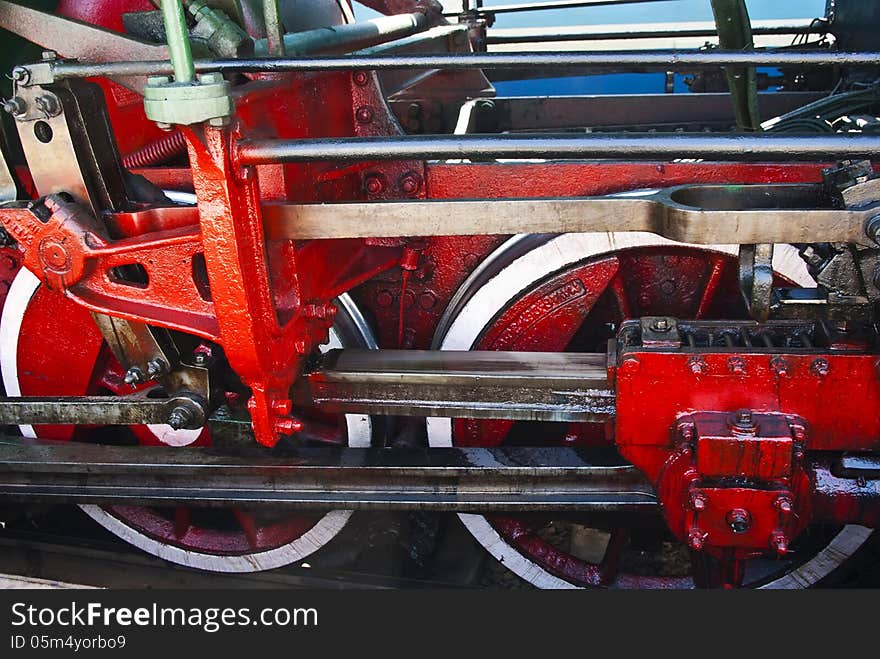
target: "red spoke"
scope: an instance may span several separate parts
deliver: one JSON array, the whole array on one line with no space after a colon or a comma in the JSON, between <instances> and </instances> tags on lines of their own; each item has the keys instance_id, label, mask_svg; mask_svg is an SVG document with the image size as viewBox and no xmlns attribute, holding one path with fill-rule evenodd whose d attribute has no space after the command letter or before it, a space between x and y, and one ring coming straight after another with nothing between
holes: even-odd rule
<instances>
[{"instance_id":1,"label":"red spoke","mask_svg":"<svg viewBox=\"0 0 880 659\"><path fill-rule=\"evenodd\" d=\"M252 549L258 548L259 542L259 530L252 514L236 508L233 512L240 526L244 532L246 538L249 545Z\"/></svg>"},{"instance_id":2,"label":"red spoke","mask_svg":"<svg viewBox=\"0 0 880 659\"><path fill-rule=\"evenodd\" d=\"M628 530L621 528L612 530L600 567L601 582L603 586L609 586L614 584L619 574L620 560L629 538Z\"/></svg>"},{"instance_id":3,"label":"red spoke","mask_svg":"<svg viewBox=\"0 0 880 659\"><path fill-rule=\"evenodd\" d=\"M617 273L610 282L610 288L615 299L623 321L633 317L632 309L625 288L622 276Z\"/></svg>"},{"instance_id":4,"label":"red spoke","mask_svg":"<svg viewBox=\"0 0 880 659\"><path fill-rule=\"evenodd\" d=\"M189 507L179 506L175 508L174 529L174 534L177 539L183 538L187 533L191 527L191 517Z\"/></svg>"},{"instance_id":5,"label":"red spoke","mask_svg":"<svg viewBox=\"0 0 880 659\"><path fill-rule=\"evenodd\" d=\"M700 319L704 318L708 312L718 290L728 258L726 255L714 253L710 256L710 270L696 314L695 318Z\"/></svg>"}]
</instances>

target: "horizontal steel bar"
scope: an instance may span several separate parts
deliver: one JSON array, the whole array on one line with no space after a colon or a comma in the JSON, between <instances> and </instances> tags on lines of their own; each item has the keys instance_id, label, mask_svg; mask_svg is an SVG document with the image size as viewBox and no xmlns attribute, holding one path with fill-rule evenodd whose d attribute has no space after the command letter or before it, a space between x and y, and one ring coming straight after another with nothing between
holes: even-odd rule
<instances>
[{"instance_id":1,"label":"horizontal steel bar","mask_svg":"<svg viewBox=\"0 0 880 659\"><path fill-rule=\"evenodd\" d=\"M731 66L745 67L754 66L782 67L795 66L880 66L880 52L791 51L670 51L519 53L489 53L444 55L300 57L302 58L195 60L196 72L218 71L223 73L250 72L336 71L407 69L513 69L539 67L548 68L580 67L685 70ZM30 84L44 84L54 79L78 77L172 74L171 62L153 61L110 62L106 63L61 61L26 66L34 71ZM45 67L46 73L39 73L39 67Z\"/></svg>"},{"instance_id":2,"label":"horizontal steel bar","mask_svg":"<svg viewBox=\"0 0 880 659\"><path fill-rule=\"evenodd\" d=\"M548 42L678 38L701 37L717 37L717 27L711 22L680 24L666 23L596 26L584 25L569 27L488 29L486 40L487 44L543 43ZM754 36L776 35L823 34L827 33L827 22L809 19L781 23L774 21L752 21L752 32Z\"/></svg>"},{"instance_id":3,"label":"horizontal steel bar","mask_svg":"<svg viewBox=\"0 0 880 659\"><path fill-rule=\"evenodd\" d=\"M598 7L668 1L669 0L558 0L554 2L527 3L492 6L480 6L469 9L480 15L492 15L500 13L514 13L588 7ZM456 16L462 12L444 12L444 16Z\"/></svg>"},{"instance_id":4,"label":"horizontal steel bar","mask_svg":"<svg viewBox=\"0 0 880 659\"><path fill-rule=\"evenodd\" d=\"M868 243L864 230L865 222L878 211L816 208L821 186L686 186L640 196L615 196L583 198L453 200L426 200L304 205L267 204L262 207L267 236L272 239L299 239L466 235L509 235L525 233L651 232L679 242L702 244L744 244L830 241Z\"/></svg>"},{"instance_id":5,"label":"horizontal steel bar","mask_svg":"<svg viewBox=\"0 0 880 659\"><path fill-rule=\"evenodd\" d=\"M854 135L820 135L796 136L785 134L631 134L594 133L581 135L567 134L418 136L304 139L300 140L243 140L237 144L238 161L243 164L265 164L319 160L472 159L505 158L608 159L643 160L698 159L753 161L833 160L839 158L872 158L880 154L880 136Z\"/></svg>"},{"instance_id":6,"label":"horizontal steel bar","mask_svg":"<svg viewBox=\"0 0 880 659\"><path fill-rule=\"evenodd\" d=\"M210 506L290 505L305 508L457 510L465 512L549 510L586 511L653 511L657 505L653 489L633 467L598 466L590 462L587 453L568 448L446 449L295 449L285 453L247 452L221 454L208 449L98 446L94 444L37 442L17 438L0 440L0 500L104 504L171 505L181 503Z\"/></svg>"},{"instance_id":7,"label":"horizontal steel bar","mask_svg":"<svg viewBox=\"0 0 880 659\"><path fill-rule=\"evenodd\" d=\"M167 423L174 410L180 408L178 412L186 426L199 427L204 421L204 410L198 402L188 397L162 398L153 399L142 396L123 397L109 396L82 396L78 397L0 397L0 425L39 424L81 424L114 425L157 424Z\"/></svg>"},{"instance_id":8,"label":"horizontal steel bar","mask_svg":"<svg viewBox=\"0 0 880 659\"><path fill-rule=\"evenodd\" d=\"M391 415L581 422L604 421L614 414L614 393L608 384L606 356L596 354L469 351L366 350L331 350L324 355L318 368L300 380L298 396L301 402L327 412Z\"/></svg>"}]
</instances>

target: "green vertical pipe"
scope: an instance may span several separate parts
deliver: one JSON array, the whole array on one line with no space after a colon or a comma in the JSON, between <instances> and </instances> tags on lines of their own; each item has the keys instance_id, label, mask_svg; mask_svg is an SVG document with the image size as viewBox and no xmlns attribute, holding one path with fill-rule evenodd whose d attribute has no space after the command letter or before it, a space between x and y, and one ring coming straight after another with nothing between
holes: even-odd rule
<instances>
[{"instance_id":1,"label":"green vertical pipe","mask_svg":"<svg viewBox=\"0 0 880 659\"><path fill-rule=\"evenodd\" d=\"M168 48L173 69L175 82L182 83L191 83L194 79L195 73L184 9L181 0L162 0L161 4Z\"/></svg>"},{"instance_id":2,"label":"green vertical pipe","mask_svg":"<svg viewBox=\"0 0 880 659\"><path fill-rule=\"evenodd\" d=\"M710 0L719 36L719 43L722 49L749 51L754 49L750 20L745 0ZM731 94L733 98L738 126L741 130L752 131L759 131L761 122L758 104L757 81L756 71L753 67L746 69L728 67L726 71Z\"/></svg>"}]
</instances>

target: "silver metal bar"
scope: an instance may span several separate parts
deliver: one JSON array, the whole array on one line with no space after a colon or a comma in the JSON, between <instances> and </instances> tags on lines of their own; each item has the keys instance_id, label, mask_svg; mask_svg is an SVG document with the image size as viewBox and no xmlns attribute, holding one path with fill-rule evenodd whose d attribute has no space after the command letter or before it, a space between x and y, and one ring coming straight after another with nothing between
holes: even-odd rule
<instances>
[{"instance_id":1,"label":"silver metal bar","mask_svg":"<svg viewBox=\"0 0 880 659\"><path fill-rule=\"evenodd\" d=\"M634 467L595 466L585 453L570 449L418 449L414 450L364 449L298 449L286 452L241 452L234 454L187 448L98 446L82 443L29 442L19 439L0 440L0 500L168 505L176 503L209 506L290 504L297 507L321 509L418 509L472 511L656 511L657 502L652 488Z\"/></svg>"},{"instance_id":2,"label":"silver metal bar","mask_svg":"<svg viewBox=\"0 0 880 659\"><path fill-rule=\"evenodd\" d=\"M358 350L330 350L323 358L320 367L301 380L298 395L304 403L327 412L417 416L580 422L605 421L614 413L614 393L608 384L606 354L484 352L478 351Z\"/></svg>"},{"instance_id":3,"label":"silver metal bar","mask_svg":"<svg viewBox=\"0 0 880 659\"><path fill-rule=\"evenodd\" d=\"M684 25L673 23L635 24L628 26L602 26L582 25L571 27L488 29L486 41L490 45L505 44L580 41L713 37L717 37L717 29L713 22L697 22ZM827 34L827 22L810 19L799 19L780 23L776 21L754 21L752 25L752 33L757 36L776 35Z\"/></svg>"},{"instance_id":4,"label":"silver metal bar","mask_svg":"<svg viewBox=\"0 0 880 659\"><path fill-rule=\"evenodd\" d=\"M615 196L583 198L455 200L432 200L300 205L268 204L262 206L267 235L271 239L312 239L452 235L511 235L527 233L651 232L679 242L702 244L740 244L832 241L869 244L864 232L865 222L876 214L876 210L833 209L823 206L820 186L687 186L636 196Z\"/></svg>"},{"instance_id":5,"label":"silver metal bar","mask_svg":"<svg viewBox=\"0 0 880 659\"><path fill-rule=\"evenodd\" d=\"M557 0L556 2L528 3L492 6L478 6L474 11L481 15L493 15L501 13L514 13L560 9L567 9L583 7L593 7L634 4L652 2L669 1L667 0ZM444 16L456 16L460 12L444 12Z\"/></svg>"},{"instance_id":6,"label":"silver metal bar","mask_svg":"<svg viewBox=\"0 0 880 659\"><path fill-rule=\"evenodd\" d=\"M265 164L319 160L347 160L545 158L644 160L699 159L750 161L789 161L796 160L827 161L835 159L872 158L880 154L880 136L852 135L728 134L630 134L595 133L591 134L516 134L433 136L410 135L394 137L332 138L289 140L242 140L237 147L238 161L243 164Z\"/></svg>"},{"instance_id":7,"label":"silver metal bar","mask_svg":"<svg viewBox=\"0 0 880 659\"><path fill-rule=\"evenodd\" d=\"M631 52L491 53L390 56L351 56L256 59L230 59L196 60L195 67L198 72L218 71L223 73L246 72L334 71L422 69L468 69L595 68L662 70L666 71L703 69L730 66L746 67L751 66L880 66L880 52L792 51L756 51L742 52L702 51L635 51ZM158 61L78 62L64 61L29 66L30 72L19 77L31 77L31 84L45 84L53 80L75 77L166 74L173 73L170 63Z\"/></svg>"},{"instance_id":8,"label":"silver metal bar","mask_svg":"<svg viewBox=\"0 0 880 659\"><path fill-rule=\"evenodd\" d=\"M136 425L168 423L176 413L182 422L180 427L200 427L205 421L204 409L200 403L189 397L179 396L173 398L153 399L142 396L123 397L111 396L82 396L78 397L0 397L0 425L41 424L54 424Z\"/></svg>"}]
</instances>

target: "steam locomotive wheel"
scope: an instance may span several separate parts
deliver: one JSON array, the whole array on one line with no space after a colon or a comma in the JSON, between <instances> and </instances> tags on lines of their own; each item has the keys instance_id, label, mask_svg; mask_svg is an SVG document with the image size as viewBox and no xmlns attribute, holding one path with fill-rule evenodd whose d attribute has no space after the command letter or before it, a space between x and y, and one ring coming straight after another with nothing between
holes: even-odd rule
<instances>
[{"instance_id":1,"label":"steam locomotive wheel","mask_svg":"<svg viewBox=\"0 0 880 659\"><path fill-rule=\"evenodd\" d=\"M727 246L699 247L676 244L648 234L570 234L556 237L519 235L498 248L461 287L439 325L432 347L447 350L489 350L603 352L608 338L623 319L651 315L667 315L682 318L746 317L736 276L736 248ZM524 516L508 517L461 514L460 519L479 543L504 566L535 587L570 588L597 586L648 588L681 588L719 584L718 566L699 554L693 554L667 532L661 521L632 516L619 518ZM605 464L621 463L602 424L561 424L431 418L427 422L430 446L574 445L592 451ZM749 561L742 584L757 587L797 588L812 585L832 572L866 540L870 532L859 525L840 528L815 527L804 533L785 559L756 559ZM803 286L814 285L794 247L780 246L773 266L778 276Z\"/></svg>"},{"instance_id":2,"label":"steam locomotive wheel","mask_svg":"<svg viewBox=\"0 0 880 659\"><path fill-rule=\"evenodd\" d=\"M148 553L177 564L216 572L251 572L280 567L303 559L330 542L346 524L353 511L336 509L322 516L243 510L213 510L178 507L173 509L130 506L105 507L86 505L81 508L104 528ZM122 394L132 391L122 380L122 369L110 353L88 311L44 288L33 274L22 268L11 284L0 320L0 367L7 395L49 395ZM211 444L208 430L174 430L167 424L118 428L86 426L19 426L23 436L62 440L105 442L137 442L144 445L203 446ZM330 347L375 347L372 336L354 304L345 295L338 300L337 322L331 331ZM338 421L340 440L352 446L370 446L373 424L367 415L347 415ZM309 423L307 417L304 432L308 435Z\"/></svg>"}]
</instances>

